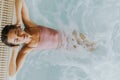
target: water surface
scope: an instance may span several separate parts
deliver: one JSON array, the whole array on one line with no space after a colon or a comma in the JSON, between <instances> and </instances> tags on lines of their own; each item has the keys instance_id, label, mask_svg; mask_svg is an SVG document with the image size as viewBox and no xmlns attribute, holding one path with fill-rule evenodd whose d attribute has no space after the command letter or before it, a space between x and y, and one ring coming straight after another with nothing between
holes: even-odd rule
<instances>
[{"instance_id":1,"label":"water surface","mask_svg":"<svg viewBox=\"0 0 120 80\"><path fill-rule=\"evenodd\" d=\"M27 5L30 15L31 19L36 23L42 25L57 29L65 29L69 31L70 30L76 29L81 32L87 35L91 40L96 41L97 45L97 47L95 51L91 52L89 52L83 49L81 49L78 51L69 51L57 50L43 51L39 51L31 52L27 58L22 68L18 74L17 76L17 80L120 80L119 73L120 75L120 41L120 0L30 0L26 0Z\"/></svg>"}]
</instances>

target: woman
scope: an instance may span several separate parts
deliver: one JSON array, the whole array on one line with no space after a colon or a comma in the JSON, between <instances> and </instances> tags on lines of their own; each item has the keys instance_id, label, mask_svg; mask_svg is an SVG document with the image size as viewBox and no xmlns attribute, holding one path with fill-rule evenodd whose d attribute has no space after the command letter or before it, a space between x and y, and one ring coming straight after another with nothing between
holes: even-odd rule
<instances>
[{"instance_id":1,"label":"woman","mask_svg":"<svg viewBox=\"0 0 120 80\"><path fill-rule=\"evenodd\" d=\"M9 25L5 26L5 27L2 32L2 40L6 45L11 46L12 46L12 55L9 66L9 75L11 76L15 75L18 70L19 70L23 63L25 58L26 58L27 54L33 50L37 49L41 50L45 49L46 50L51 49L55 49L63 47L64 48L68 48L70 47L77 48L77 45L72 43L76 42L79 45L84 45L88 47L91 51L93 48L94 43L89 43L89 42L83 34L79 34L81 35L78 37L76 31L73 31L72 36L73 34L73 38L71 38L65 33L63 33L57 30L45 27L44 26L38 25L34 23L30 20L29 16L24 0L17 0L15 1L16 13L16 25ZM24 31L21 27L21 26L22 20L25 26L25 27ZM22 44L22 47L19 51L18 49L20 44Z\"/></svg>"}]
</instances>

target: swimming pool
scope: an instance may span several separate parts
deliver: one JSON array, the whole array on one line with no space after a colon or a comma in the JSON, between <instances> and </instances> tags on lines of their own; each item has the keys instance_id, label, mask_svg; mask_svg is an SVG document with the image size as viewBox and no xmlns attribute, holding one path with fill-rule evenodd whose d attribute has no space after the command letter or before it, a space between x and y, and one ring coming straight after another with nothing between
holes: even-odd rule
<instances>
[{"instance_id":1,"label":"swimming pool","mask_svg":"<svg viewBox=\"0 0 120 80\"><path fill-rule=\"evenodd\" d=\"M31 19L38 24L39 24L51 27L57 29L65 29L69 31L69 30L76 29L83 33L88 35L91 39L92 40L96 41L97 45L97 47L95 51L91 52L85 51L87 50L82 49L79 51L67 51L59 50L41 51L37 51L30 53L25 62L22 68L18 74L17 76L17 80L69 80L120 80L119 73L120 75L120 68L119 70L120 64L120 34L120 0L50 0L30 0L32 1L27 0L26 1L29 11Z\"/></svg>"}]
</instances>

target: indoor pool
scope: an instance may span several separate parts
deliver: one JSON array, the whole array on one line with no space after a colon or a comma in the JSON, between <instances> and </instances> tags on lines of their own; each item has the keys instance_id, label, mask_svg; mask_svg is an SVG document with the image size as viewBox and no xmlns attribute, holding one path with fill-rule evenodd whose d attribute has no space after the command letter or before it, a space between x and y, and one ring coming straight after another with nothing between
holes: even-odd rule
<instances>
[{"instance_id":1,"label":"indoor pool","mask_svg":"<svg viewBox=\"0 0 120 80\"><path fill-rule=\"evenodd\" d=\"M95 41L96 43L96 48L94 51L90 52L85 50L86 49L72 50L73 51L67 50L54 50L36 51L29 53L29 54L23 66L20 71L19 71L17 76L17 80L120 80L120 41L120 0L25 0L32 20L33 21L38 24L50 27L56 29L62 29L67 31L76 29L80 32L85 34L89 37L91 41Z\"/></svg>"}]
</instances>

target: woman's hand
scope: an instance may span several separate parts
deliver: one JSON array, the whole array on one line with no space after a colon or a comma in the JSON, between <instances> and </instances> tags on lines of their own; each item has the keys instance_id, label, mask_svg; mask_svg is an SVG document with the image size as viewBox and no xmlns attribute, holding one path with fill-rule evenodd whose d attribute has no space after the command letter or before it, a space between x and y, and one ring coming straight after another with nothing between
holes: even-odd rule
<instances>
[{"instance_id":1,"label":"woman's hand","mask_svg":"<svg viewBox=\"0 0 120 80\"><path fill-rule=\"evenodd\" d=\"M21 29L21 24L16 23L15 25L18 29L19 26Z\"/></svg>"},{"instance_id":2,"label":"woman's hand","mask_svg":"<svg viewBox=\"0 0 120 80\"><path fill-rule=\"evenodd\" d=\"M12 48L17 49L19 48L19 46L15 46Z\"/></svg>"},{"instance_id":3,"label":"woman's hand","mask_svg":"<svg viewBox=\"0 0 120 80\"><path fill-rule=\"evenodd\" d=\"M16 27L20 27L22 23L23 22L16 22L16 25L15 23Z\"/></svg>"}]
</instances>

